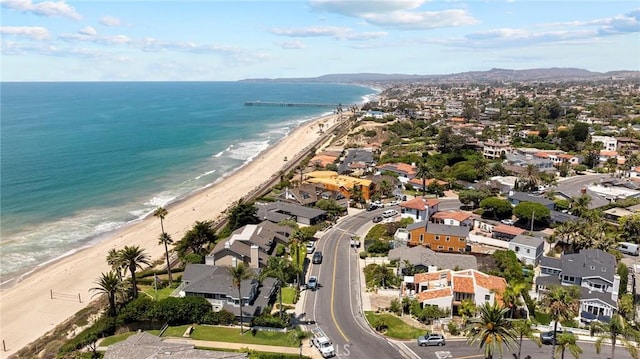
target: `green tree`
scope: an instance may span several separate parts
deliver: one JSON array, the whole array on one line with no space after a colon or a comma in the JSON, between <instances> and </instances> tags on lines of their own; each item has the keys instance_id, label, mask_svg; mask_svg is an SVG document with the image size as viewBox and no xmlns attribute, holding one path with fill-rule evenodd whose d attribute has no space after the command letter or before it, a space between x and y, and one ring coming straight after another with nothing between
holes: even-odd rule
<instances>
[{"instance_id":1,"label":"green tree","mask_svg":"<svg viewBox=\"0 0 640 359\"><path fill-rule=\"evenodd\" d=\"M282 289L285 284L287 275L286 276L286 271L289 265L289 264L284 258L278 257L269 257L266 268L260 273L260 279L262 280L268 277L274 278L278 280L279 298L279 314L281 318L283 315L283 306Z\"/></svg>"},{"instance_id":2,"label":"green tree","mask_svg":"<svg viewBox=\"0 0 640 359\"><path fill-rule=\"evenodd\" d=\"M567 333L563 333L558 336L557 341L557 345L555 355L561 357L559 358L564 359L566 349L570 350L569 351L575 359L578 359L580 355L583 351L577 343L577 337L573 334Z\"/></svg>"},{"instance_id":3,"label":"green tree","mask_svg":"<svg viewBox=\"0 0 640 359\"><path fill-rule=\"evenodd\" d=\"M112 271L106 273L102 273L100 277L94 282L97 286L90 289L90 291L96 292L92 297L96 295L101 295L103 294L107 296L109 304L109 308L108 315L111 317L115 317L116 313L116 296L122 285L122 281L116 272Z\"/></svg>"},{"instance_id":4,"label":"green tree","mask_svg":"<svg viewBox=\"0 0 640 359\"><path fill-rule=\"evenodd\" d=\"M618 220L619 226L619 234L618 236L621 241L625 241L637 243L640 241L640 213L636 213L631 215L622 217Z\"/></svg>"},{"instance_id":5,"label":"green tree","mask_svg":"<svg viewBox=\"0 0 640 359\"><path fill-rule=\"evenodd\" d=\"M513 209L513 212L519 219L523 219L527 221L530 221L532 226L534 222L546 224L550 221L550 210L542 204L534 202L521 202Z\"/></svg>"},{"instance_id":6,"label":"green tree","mask_svg":"<svg viewBox=\"0 0 640 359\"><path fill-rule=\"evenodd\" d=\"M179 256L184 259L189 252L203 256L206 250L205 246L211 243L215 243L217 239L216 233L213 227L213 221L197 221L193 227L187 231L181 240L177 242L175 248Z\"/></svg>"},{"instance_id":7,"label":"green tree","mask_svg":"<svg viewBox=\"0 0 640 359\"><path fill-rule=\"evenodd\" d=\"M581 122L576 122L572 128L571 132L576 141L582 142L586 141L589 134L589 126L587 123Z\"/></svg>"},{"instance_id":8,"label":"green tree","mask_svg":"<svg viewBox=\"0 0 640 359\"><path fill-rule=\"evenodd\" d=\"M556 338L558 322L572 319L578 314L579 306L579 300L580 294L579 287L575 286L565 286L558 285L549 287L549 291L544 295L541 301L541 305L543 309L550 317L554 322L554 336L552 352L552 358L555 358L555 349L557 338Z\"/></svg>"},{"instance_id":9,"label":"green tree","mask_svg":"<svg viewBox=\"0 0 640 359\"><path fill-rule=\"evenodd\" d=\"M538 191L538 186L541 181L541 175L537 167L532 164L528 164L524 171L518 178L518 182L517 190L528 192Z\"/></svg>"},{"instance_id":10,"label":"green tree","mask_svg":"<svg viewBox=\"0 0 640 359\"><path fill-rule=\"evenodd\" d=\"M572 197L570 203L571 210L572 214L582 217L587 213L589 205L592 199L589 195L585 194L581 194L580 196Z\"/></svg>"},{"instance_id":11,"label":"green tree","mask_svg":"<svg viewBox=\"0 0 640 359\"><path fill-rule=\"evenodd\" d=\"M244 333L243 320L243 306L244 304L241 291L242 287L242 282L249 279L253 278L254 274L244 263L245 262L240 262L236 267L230 266L227 267L227 270L232 280L234 286L238 291L239 302L240 308L240 317L241 333Z\"/></svg>"},{"instance_id":12,"label":"green tree","mask_svg":"<svg viewBox=\"0 0 640 359\"><path fill-rule=\"evenodd\" d=\"M514 354L515 359L521 359L521 352L523 339L526 338L538 345L539 348L542 344L538 335L532 330L531 326L532 324L530 320L526 319L519 319L511 322L518 339L518 350L517 354Z\"/></svg>"},{"instance_id":13,"label":"green tree","mask_svg":"<svg viewBox=\"0 0 640 359\"><path fill-rule=\"evenodd\" d=\"M256 216L257 210L253 202L245 202L241 200L230 210L227 220L227 224L223 232L225 235L230 234L237 229L242 227L248 224L256 224L260 222L260 219Z\"/></svg>"},{"instance_id":14,"label":"green tree","mask_svg":"<svg viewBox=\"0 0 640 359\"><path fill-rule=\"evenodd\" d=\"M509 314L511 319L513 319L517 308L523 304L523 300L522 295L530 289L530 285L524 282L510 281L502 294L503 300L505 307L509 308Z\"/></svg>"},{"instance_id":15,"label":"green tree","mask_svg":"<svg viewBox=\"0 0 640 359\"><path fill-rule=\"evenodd\" d=\"M478 310L476 305L474 301L470 299L466 299L462 300L460 305L458 308L458 314L463 318L463 322L467 324L468 318L474 317Z\"/></svg>"},{"instance_id":16,"label":"green tree","mask_svg":"<svg viewBox=\"0 0 640 359\"><path fill-rule=\"evenodd\" d=\"M479 312L479 316L470 320L470 324L465 328L468 338L467 342L472 345L478 345L479 348L484 350L485 359L493 359L494 355L498 353L502 356L504 345L509 350L514 347L516 340L516 333L509 322L504 318L509 308L504 308L494 302L494 304L486 303L478 307Z\"/></svg>"},{"instance_id":17,"label":"green tree","mask_svg":"<svg viewBox=\"0 0 640 359\"><path fill-rule=\"evenodd\" d=\"M297 288L299 289L301 284L302 278L302 273L304 272L304 268L307 251L302 238L303 234L299 231L295 231L291 237L289 245L289 250L291 257L292 261L292 265L297 277Z\"/></svg>"},{"instance_id":18,"label":"green tree","mask_svg":"<svg viewBox=\"0 0 640 359\"><path fill-rule=\"evenodd\" d=\"M159 238L159 244L164 245L167 265L167 269L169 285L170 287L172 284L172 275L171 266L168 249L168 245L173 243L173 241L170 236L170 235L166 233L164 229L163 222L168 213L167 209L163 207L159 207L154 211L153 216L160 219L161 229L161 234Z\"/></svg>"},{"instance_id":19,"label":"green tree","mask_svg":"<svg viewBox=\"0 0 640 359\"><path fill-rule=\"evenodd\" d=\"M150 265L150 257L145 253L144 249L142 249L138 246L126 246L119 251L119 255L122 261L126 266L129 270L131 277L132 287L133 293L132 297L133 299L137 298L138 294L136 275L137 268L142 269L142 265Z\"/></svg>"},{"instance_id":20,"label":"green tree","mask_svg":"<svg viewBox=\"0 0 640 359\"><path fill-rule=\"evenodd\" d=\"M638 350L634 342L628 339L637 339L639 335L638 331L631 326L621 314L615 313L608 323L602 323L594 322L595 331L602 331L595 343L596 352L600 354L603 342L607 342L611 344L611 354L610 359L615 359L615 351L618 340L620 340L627 351L633 359L638 359L639 355Z\"/></svg>"},{"instance_id":21,"label":"green tree","mask_svg":"<svg viewBox=\"0 0 640 359\"><path fill-rule=\"evenodd\" d=\"M426 180L429 178L433 177L432 171L430 167L427 162L423 160L418 164L417 168L417 172L415 176L417 178L423 179L422 180L422 196L424 197L426 193L427 186L426 185Z\"/></svg>"},{"instance_id":22,"label":"green tree","mask_svg":"<svg viewBox=\"0 0 640 359\"><path fill-rule=\"evenodd\" d=\"M490 192L485 191L473 190L461 190L458 195L460 202L466 206L470 204L472 205L472 208L477 208L482 200L491 196Z\"/></svg>"},{"instance_id":23,"label":"green tree","mask_svg":"<svg viewBox=\"0 0 640 359\"><path fill-rule=\"evenodd\" d=\"M489 197L484 199L480 203L480 207L484 210L487 215L491 215L495 218L500 219L509 218L511 217L513 208L511 204L508 200L502 199L495 197Z\"/></svg>"},{"instance_id":24,"label":"green tree","mask_svg":"<svg viewBox=\"0 0 640 359\"><path fill-rule=\"evenodd\" d=\"M112 247L108 252L106 260L110 266L112 271L116 273L121 280L122 280L124 270L127 268L121 257L119 251Z\"/></svg>"}]
</instances>

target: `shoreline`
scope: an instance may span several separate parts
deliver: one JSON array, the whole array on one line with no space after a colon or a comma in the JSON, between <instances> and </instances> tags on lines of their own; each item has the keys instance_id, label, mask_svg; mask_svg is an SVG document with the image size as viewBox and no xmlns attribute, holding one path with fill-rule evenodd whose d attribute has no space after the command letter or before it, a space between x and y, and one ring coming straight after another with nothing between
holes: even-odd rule
<instances>
[{"instance_id":1,"label":"shoreline","mask_svg":"<svg viewBox=\"0 0 640 359\"><path fill-rule=\"evenodd\" d=\"M9 356L43 335L92 302L92 294L89 290L101 273L111 270L105 260L109 248L120 249L126 245L140 245L153 261L164 258L164 247L157 243L160 232L160 221L151 214L139 220L123 226L112 232L106 233L103 239L97 241L90 246L80 248L71 253L42 264L31 271L14 278L11 287L4 283L0 291L0 340L5 340L7 351L0 354L2 358ZM165 230L176 241L180 240L186 231L190 229L197 220L218 220L226 209L240 199L250 195L279 174L282 169L305 151L309 150L310 145L330 134L335 125L339 124L340 114L331 114L311 119L291 130L286 136L258 154L250 161L213 183L167 205L168 214L164 221ZM319 133L318 122L327 124L325 132ZM285 156L290 162L284 162Z\"/></svg>"}]
</instances>

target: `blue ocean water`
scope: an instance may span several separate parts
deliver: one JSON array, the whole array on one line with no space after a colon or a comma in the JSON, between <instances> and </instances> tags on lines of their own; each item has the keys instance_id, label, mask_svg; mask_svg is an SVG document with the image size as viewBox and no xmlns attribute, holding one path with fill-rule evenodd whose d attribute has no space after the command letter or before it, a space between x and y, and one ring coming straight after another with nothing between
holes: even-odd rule
<instances>
[{"instance_id":1,"label":"blue ocean water","mask_svg":"<svg viewBox=\"0 0 640 359\"><path fill-rule=\"evenodd\" d=\"M84 246L129 222L141 219L158 206L166 205L212 183L251 160L260 152L280 140L301 123L330 112L331 108L244 106L244 101L359 104L375 93L374 89L352 85L230 82L109 82L105 83L2 83L0 119L0 283Z\"/></svg>"}]
</instances>

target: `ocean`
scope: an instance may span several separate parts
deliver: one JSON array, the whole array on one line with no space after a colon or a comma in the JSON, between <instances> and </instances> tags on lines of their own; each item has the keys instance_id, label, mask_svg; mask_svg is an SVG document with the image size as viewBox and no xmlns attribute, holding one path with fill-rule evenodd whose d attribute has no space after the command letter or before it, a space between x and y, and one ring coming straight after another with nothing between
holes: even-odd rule
<instances>
[{"instance_id":1,"label":"ocean","mask_svg":"<svg viewBox=\"0 0 640 359\"><path fill-rule=\"evenodd\" d=\"M310 107L244 106L245 101L347 104L363 103L376 94L375 89L353 85L325 84L230 82L119 82L87 83L0 83L0 284L102 239L111 232L129 223L141 220L159 206L165 206L213 183L251 161L262 151L281 140L294 128L309 120L333 112L332 108Z\"/></svg>"}]
</instances>

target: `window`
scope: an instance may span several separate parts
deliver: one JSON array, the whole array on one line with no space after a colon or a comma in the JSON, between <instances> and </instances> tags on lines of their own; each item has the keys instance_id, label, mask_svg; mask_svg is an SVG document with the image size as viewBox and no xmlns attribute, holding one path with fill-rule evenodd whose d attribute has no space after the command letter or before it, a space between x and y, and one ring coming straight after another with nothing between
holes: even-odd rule
<instances>
[{"instance_id":1,"label":"window","mask_svg":"<svg viewBox=\"0 0 640 359\"><path fill-rule=\"evenodd\" d=\"M489 295L491 294L487 294L486 296L485 294L485 301L489 301L491 296Z\"/></svg>"},{"instance_id":2,"label":"window","mask_svg":"<svg viewBox=\"0 0 640 359\"><path fill-rule=\"evenodd\" d=\"M465 238L459 238L460 243L461 242L465 242Z\"/></svg>"},{"instance_id":3,"label":"window","mask_svg":"<svg viewBox=\"0 0 640 359\"><path fill-rule=\"evenodd\" d=\"M445 240L448 242L450 241L450 236L446 236Z\"/></svg>"},{"instance_id":4,"label":"window","mask_svg":"<svg viewBox=\"0 0 640 359\"><path fill-rule=\"evenodd\" d=\"M515 246L514 252L515 250L515 252L519 252L520 248L519 246Z\"/></svg>"},{"instance_id":5,"label":"window","mask_svg":"<svg viewBox=\"0 0 640 359\"><path fill-rule=\"evenodd\" d=\"M595 266L593 265L591 265L590 268L591 270L595 270Z\"/></svg>"},{"instance_id":6,"label":"window","mask_svg":"<svg viewBox=\"0 0 640 359\"><path fill-rule=\"evenodd\" d=\"M530 253L530 249L528 247L526 250L527 255L528 254Z\"/></svg>"},{"instance_id":7,"label":"window","mask_svg":"<svg viewBox=\"0 0 640 359\"><path fill-rule=\"evenodd\" d=\"M453 251L455 249L452 247L448 247L449 252L450 251Z\"/></svg>"},{"instance_id":8,"label":"window","mask_svg":"<svg viewBox=\"0 0 640 359\"><path fill-rule=\"evenodd\" d=\"M444 246L440 245L436 248L440 249L444 249Z\"/></svg>"},{"instance_id":9,"label":"window","mask_svg":"<svg viewBox=\"0 0 640 359\"><path fill-rule=\"evenodd\" d=\"M439 235L435 235L434 239L436 240L440 240L440 236Z\"/></svg>"},{"instance_id":10,"label":"window","mask_svg":"<svg viewBox=\"0 0 640 359\"><path fill-rule=\"evenodd\" d=\"M424 234L420 234L420 239L419 239L421 243L424 242Z\"/></svg>"}]
</instances>

